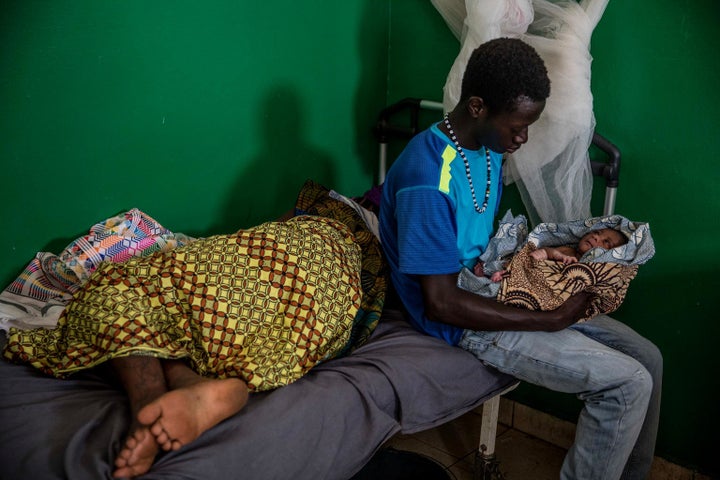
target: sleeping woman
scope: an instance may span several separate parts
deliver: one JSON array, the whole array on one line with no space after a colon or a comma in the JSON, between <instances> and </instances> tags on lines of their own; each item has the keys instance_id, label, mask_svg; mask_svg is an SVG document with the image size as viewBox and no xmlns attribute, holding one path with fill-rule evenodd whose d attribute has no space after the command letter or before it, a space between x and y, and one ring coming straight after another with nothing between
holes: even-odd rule
<instances>
[{"instance_id":1,"label":"sleeping woman","mask_svg":"<svg viewBox=\"0 0 720 480\"><path fill-rule=\"evenodd\" d=\"M382 309L386 284L380 244L353 210L327 196L327 190L311 185L304 187L295 209L306 213L283 222L270 222L231 234L198 239L188 245L119 263L102 263L75 294L54 328L10 329L3 357L11 361L28 363L47 374L62 378L82 370L106 364L120 381L127 394L133 420L129 432L116 457L113 477L134 477L148 472L160 450L177 450L244 407L251 392L268 390L294 382L318 363L347 353L367 339Z\"/></svg>"}]
</instances>

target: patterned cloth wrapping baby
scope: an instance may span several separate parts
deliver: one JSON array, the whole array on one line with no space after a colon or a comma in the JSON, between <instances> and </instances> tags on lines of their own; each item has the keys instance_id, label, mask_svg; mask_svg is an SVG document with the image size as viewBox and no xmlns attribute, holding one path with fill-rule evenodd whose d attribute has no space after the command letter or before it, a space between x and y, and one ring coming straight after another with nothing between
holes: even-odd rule
<instances>
[{"instance_id":1,"label":"patterned cloth wrapping baby","mask_svg":"<svg viewBox=\"0 0 720 480\"><path fill-rule=\"evenodd\" d=\"M486 275L505 268L509 272L501 282L493 282L488 278L475 276L469 269L462 269L457 284L467 290L505 303L535 310L552 310L559 306L572 295L584 290L591 292L595 295L586 319L601 313L609 313L617 309L624 299L630 282L637 273L638 266L648 261L656 253L650 231L649 224L631 221L619 215L606 216L562 223L541 223L528 234L526 218L521 215L514 218L509 210L500 222L497 233L490 241L488 247L479 260L483 262ZM590 231L611 228L621 231L628 239L628 243L609 250L595 248L585 253L578 262L567 265L553 260L536 260L529 255L537 248L576 244L581 237Z\"/></svg>"}]
</instances>

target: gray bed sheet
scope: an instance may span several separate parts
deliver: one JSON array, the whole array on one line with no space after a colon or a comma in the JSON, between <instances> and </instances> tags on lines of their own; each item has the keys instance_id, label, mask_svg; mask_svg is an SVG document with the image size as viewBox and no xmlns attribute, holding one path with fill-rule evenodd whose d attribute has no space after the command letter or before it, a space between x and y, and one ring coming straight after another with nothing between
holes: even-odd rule
<instances>
[{"instance_id":1,"label":"gray bed sheet","mask_svg":"<svg viewBox=\"0 0 720 480\"><path fill-rule=\"evenodd\" d=\"M390 437L399 432L410 433L428 429L460 416L514 383L514 379L484 366L470 354L413 330L398 311L386 309L370 341L347 357L325 362L295 383L272 391L252 395L246 408L205 433L197 440L177 451L162 454L143 479L251 479L347 479L354 475ZM0 479L53 479L111 479L112 462L125 437L129 422L126 399L120 387L102 367L62 380L47 377L27 366L0 361ZM0 333L0 344L5 345L5 336Z\"/></svg>"}]
</instances>

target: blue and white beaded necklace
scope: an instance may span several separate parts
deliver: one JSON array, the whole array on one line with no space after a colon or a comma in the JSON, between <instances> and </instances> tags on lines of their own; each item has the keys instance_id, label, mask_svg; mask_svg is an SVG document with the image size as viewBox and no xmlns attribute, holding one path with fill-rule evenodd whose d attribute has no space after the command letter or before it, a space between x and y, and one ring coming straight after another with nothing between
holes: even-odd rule
<instances>
[{"instance_id":1,"label":"blue and white beaded necklace","mask_svg":"<svg viewBox=\"0 0 720 480\"><path fill-rule=\"evenodd\" d=\"M444 122L449 132L450 137L454 143L457 151L461 157L464 163L467 178L469 183L472 199L474 205L475 211L481 214L486 210L489 200L491 189L491 159L489 149L484 146L487 166L487 178L485 196L482 207L479 206L477 201L469 164L469 163L463 150L459 143L449 120L449 114L445 114L444 118Z\"/></svg>"}]
</instances>

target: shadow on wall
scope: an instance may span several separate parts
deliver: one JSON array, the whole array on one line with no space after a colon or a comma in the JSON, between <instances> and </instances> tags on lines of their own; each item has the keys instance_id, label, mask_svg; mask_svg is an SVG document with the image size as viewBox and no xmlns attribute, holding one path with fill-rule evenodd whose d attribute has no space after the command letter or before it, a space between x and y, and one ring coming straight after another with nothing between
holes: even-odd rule
<instances>
[{"instance_id":1,"label":"shadow on wall","mask_svg":"<svg viewBox=\"0 0 720 480\"><path fill-rule=\"evenodd\" d=\"M364 1L364 9L360 23L359 36L357 43L357 53L360 63L360 68L358 85L354 99L354 130L355 138L354 145L357 156L361 161L363 171L372 176L373 183L377 182L378 146L373 135L373 128L380 112L386 105L387 99L388 49L388 37L386 28L379 29L378 24L388 25L388 5L385 1Z\"/></svg>"},{"instance_id":2,"label":"shadow on wall","mask_svg":"<svg viewBox=\"0 0 720 480\"><path fill-rule=\"evenodd\" d=\"M220 214L220 223L212 228L213 233L229 233L274 219L293 208L298 192L306 179L312 179L324 185L333 185L337 179L333 159L329 154L305 141L306 122L300 97L294 89L288 86L279 86L268 91L255 116L255 122L248 122L257 126L257 130L250 135L259 151L250 160L229 189Z\"/></svg>"}]
</instances>

